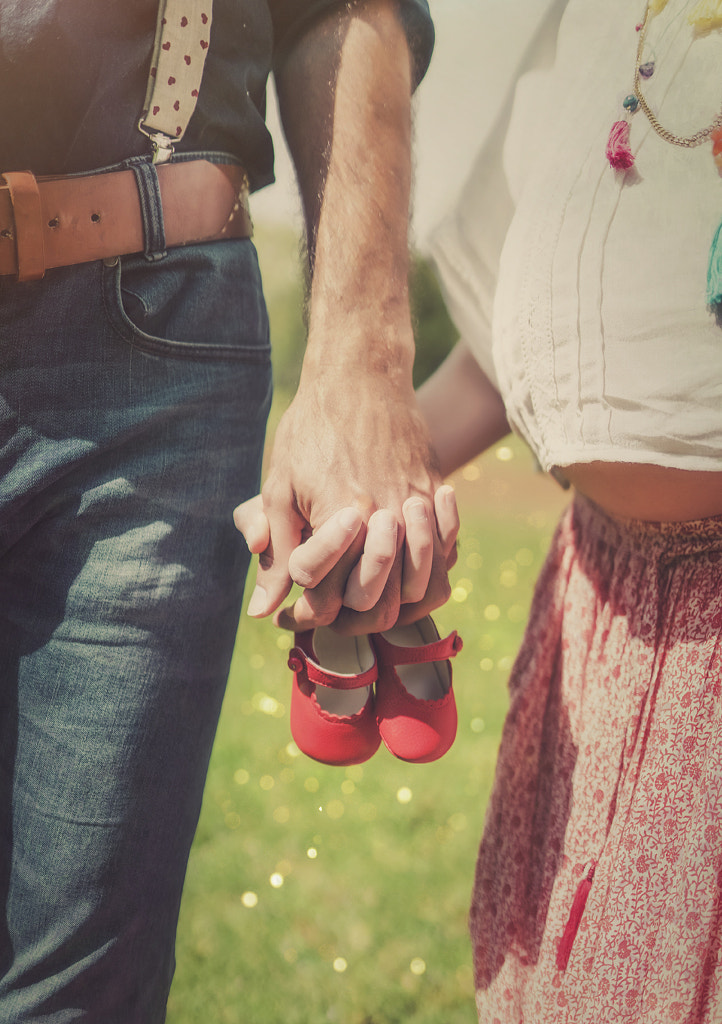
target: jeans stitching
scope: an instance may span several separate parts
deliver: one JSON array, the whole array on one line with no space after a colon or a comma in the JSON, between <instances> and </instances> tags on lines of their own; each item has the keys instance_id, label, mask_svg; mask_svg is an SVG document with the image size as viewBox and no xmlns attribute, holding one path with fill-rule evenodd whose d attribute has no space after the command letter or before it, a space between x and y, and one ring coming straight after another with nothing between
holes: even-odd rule
<instances>
[{"instance_id":1,"label":"jeans stitching","mask_svg":"<svg viewBox=\"0 0 722 1024\"><path fill-rule=\"evenodd\" d=\"M127 343L140 351L180 358L243 361L264 365L270 362L271 346L267 343L263 347L177 341L154 336L146 333L132 322L124 310L121 291L122 258L112 266L103 265L101 284L103 306L112 329ZM208 243L209 244L232 244L226 242Z\"/></svg>"}]
</instances>

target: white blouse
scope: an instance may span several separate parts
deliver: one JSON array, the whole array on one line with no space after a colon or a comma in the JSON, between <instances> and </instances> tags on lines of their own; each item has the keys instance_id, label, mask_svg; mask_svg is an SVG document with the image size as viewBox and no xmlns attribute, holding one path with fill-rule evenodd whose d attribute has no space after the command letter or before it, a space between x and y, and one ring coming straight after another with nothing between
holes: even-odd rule
<instances>
[{"instance_id":1,"label":"white blouse","mask_svg":"<svg viewBox=\"0 0 722 1024\"><path fill-rule=\"evenodd\" d=\"M431 244L449 309L462 335L504 398L511 426L527 440L544 469L595 460L644 463L695 470L722 470L722 330L706 307L707 264L711 240L722 218L722 185L709 142L690 150L660 140L640 108L631 119L631 146L637 162L628 172L613 171L604 155L610 127L623 116L622 101L632 90L639 24L644 15L645 0L546 0L546 15L520 66L521 74L478 158L456 208L437 230ZM722 107L722 31L696 38L686 19L692 3L672 0L649 24L644 59L654 58L654 74L642 84L647 100L663 125L677 135L689 135L712 123Z\"/></svg>"}]
</instances>

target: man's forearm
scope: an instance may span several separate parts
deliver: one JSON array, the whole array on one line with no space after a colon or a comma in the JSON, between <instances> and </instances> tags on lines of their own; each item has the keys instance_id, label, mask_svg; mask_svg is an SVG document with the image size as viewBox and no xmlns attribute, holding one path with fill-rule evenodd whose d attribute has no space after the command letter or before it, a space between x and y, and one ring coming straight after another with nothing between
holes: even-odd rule
<instances>
[{"instance_id":1,"label":"man's forearm","mask_svg":"<svg viewBox=\"0 0 722 1024\"><path fill-rule=\"evenodd\" d=\"M392 0L373 0L351 6L341 17L327 17L305 36L276 76L283 124L296 167L306 219L309 253L313 269L307 363L336 359L345 366L410 374L414 346L408 308L408 218L411 182L411 65L407 42Z\"/></svg>"},{"instance_id":2,"label":"man's forearm","mask_svg":"<svg viewBox=\"0 0 722 1024\"><path fill-rule=\"evenodd\" d=\"M298 391L278 426L262 499L271 537L259 563L257 612L277 607L289 586L288 561L299 542L349 505L359 510L366 525L383 509L384 550L390 545L393 559L384 584L358 596L352 585L361 554L377 558L372 529L365 526L322 584L304 592L294 606L294 627L300 630L329 623L352 632L379 632L406 615L409 622L441 604L448 596L446 553L434 519L434 495L441 481L412 386L414 343L408 299L408 226L411 179L411 56L394 0L362 0L329 13L299 39L276 74L282 121L296 169L305 213L312 274L308 340ZM425 521L423 546L434 549L420 568L404 557L405 509L415 507Z\"/></svg>"}]
</instances>

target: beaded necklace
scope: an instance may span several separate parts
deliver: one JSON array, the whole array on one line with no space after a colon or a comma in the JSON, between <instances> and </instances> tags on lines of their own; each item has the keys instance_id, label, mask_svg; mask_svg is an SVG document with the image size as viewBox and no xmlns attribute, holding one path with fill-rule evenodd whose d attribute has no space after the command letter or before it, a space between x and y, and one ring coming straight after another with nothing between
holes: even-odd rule
<instances>
[{"instance_id":1,"label":"beaded necklace","mask_svg":"<svg viewBox=\"0 0 722 1024\"><path fill-rule=\"evenodd\" d=\"M720 175L722 175L722 110L712 123L688 136L677 135L662 125L650 107L644 94L643 83L655 73L655 60L645 58L645 42L650 21L665 9L670 0L648 0L642 21L637 26L638 42L634 70L633 91L623 99L624 118L613 123L607 144L606 155L612 169L626 171L634 165L634 157L630 145L630 123L634 114L641 110L658 136L668 143L685 148L695 148L710 139L712 143L712 155ZM713 238L708 270L707 303L722 327L722 223ZM722 28L722 0L698 0L686 19L696 37Z\"/></svg>"}]
</instances>

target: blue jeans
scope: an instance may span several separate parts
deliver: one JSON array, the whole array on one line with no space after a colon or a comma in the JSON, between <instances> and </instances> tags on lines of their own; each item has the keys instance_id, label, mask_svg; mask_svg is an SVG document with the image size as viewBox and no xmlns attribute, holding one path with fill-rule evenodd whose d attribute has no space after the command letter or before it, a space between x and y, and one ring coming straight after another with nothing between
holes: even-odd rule
<instances>
[{"instance_id":1,"label":"blue jeans","mask_svg":"<svg viewBox=\"0 0 722 1024\"><path fill-rule=\"evenodd\" d=\"M158 1024L163 1021L174 961L174 938L184 875L238 623L248 553L230 518L234 505L257 491L271 384L268 326L254 246L242 239L169 251L155 262L140 256L49 271L43 281L19 284L0 277L0 905L0 1023Z\"/></svg>"}]
</instances>

